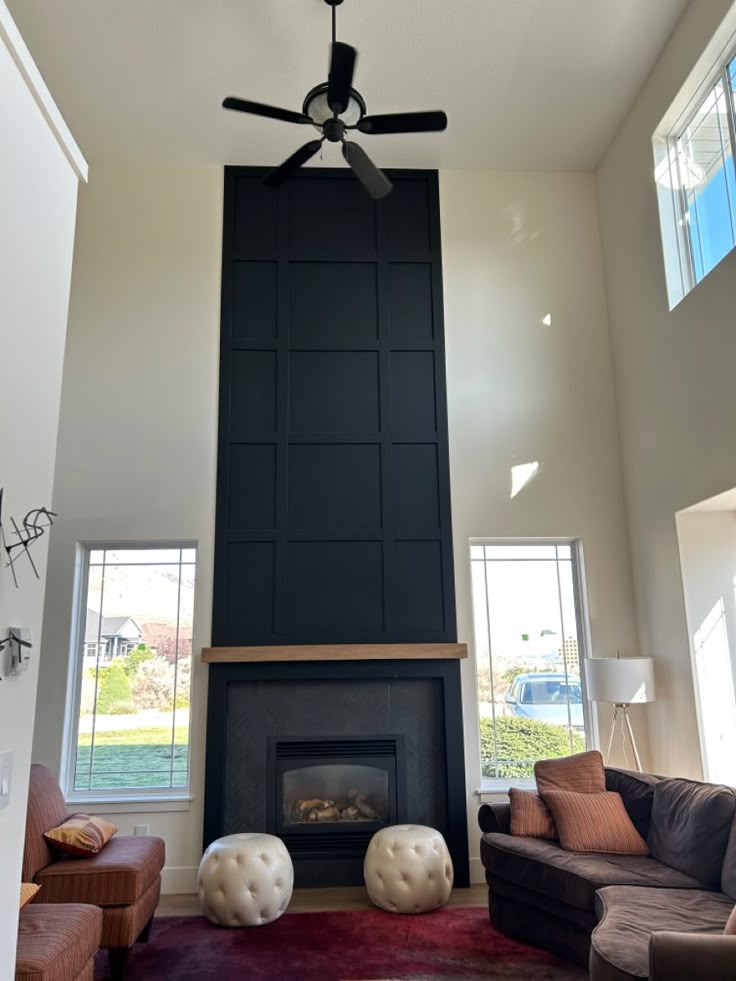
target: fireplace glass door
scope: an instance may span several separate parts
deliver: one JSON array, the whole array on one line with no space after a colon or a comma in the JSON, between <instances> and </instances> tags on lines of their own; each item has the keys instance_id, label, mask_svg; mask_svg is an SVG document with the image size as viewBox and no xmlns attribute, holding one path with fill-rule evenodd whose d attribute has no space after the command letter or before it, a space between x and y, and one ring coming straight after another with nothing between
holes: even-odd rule
<instances>
[{"instance_id":1,"label":"fireplace glass door","mask_svg":"<svg viewBox=\"0 0 736 981\"><path fill-rule=\"evenodd\" d=\"M276 741L269 746L269 782L272 788L272 832L284 836L293 846L298 837L304 838L303 847L315 847L319 837L321 848L329 840L353 838L358 835L370 835L382 827L405 821L405 749L402 737L352 737L340 739Z\"/></svg>"},{"instance_id":2,"label":"fireplace glass door","mask_svg":"<svg viewBox=\"0 0 736 981\"><path fill-rule=\"evenodd\" d=\"M338 763L301 766L282 772L282 786L283 828L288 830L310 824L319 826L361 822L388 824L390 817L390 773L385 760L381 766L351 763Z\"/></svg>"}]
</instances>

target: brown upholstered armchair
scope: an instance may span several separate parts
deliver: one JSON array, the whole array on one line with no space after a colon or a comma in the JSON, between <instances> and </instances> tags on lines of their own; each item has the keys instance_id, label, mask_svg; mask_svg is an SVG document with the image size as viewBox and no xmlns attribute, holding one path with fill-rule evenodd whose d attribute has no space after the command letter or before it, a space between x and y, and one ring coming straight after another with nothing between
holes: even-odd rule
<instances>
[{"instance_id":1,"label":"brown upholstered armchair","mask_svg":"<svg viewBox=\"0 0 736 981\"><path fill-rule=\"evenodd\" d=\"M45 832L62 823L70 814L59 785L48 769L34 764L31 769L23 865L23 881L39 883L42 887L38 900L44 904L69 903L94 905L103 909L101 947L108 949L111 974L116 981L124 976L127 963L133 944L147 940L152 919L160 898L161 874L165 858L165 843L159 838L114 836L101 852L88 858L56 858L43 837Z\"/></svg>"}]
</instances>

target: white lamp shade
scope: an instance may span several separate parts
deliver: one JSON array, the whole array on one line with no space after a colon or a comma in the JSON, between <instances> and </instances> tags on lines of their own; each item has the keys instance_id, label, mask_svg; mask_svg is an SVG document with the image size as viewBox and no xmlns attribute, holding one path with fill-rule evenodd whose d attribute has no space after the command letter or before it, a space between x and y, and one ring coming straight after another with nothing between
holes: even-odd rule
<instances>
[{"instance_id":1,"label":"white lamp shade","mask_svg":"<svg viewBox=\"0 0 736 981\"><path fill-rule=\"evenodd\" d=\"M653 659L645 657L632 657L616 658L588 658L583 661L586 683L587 697L592 701L626 704L644 703L654 701L655 693L653 666Z\"/></svg>"}]
</instances>

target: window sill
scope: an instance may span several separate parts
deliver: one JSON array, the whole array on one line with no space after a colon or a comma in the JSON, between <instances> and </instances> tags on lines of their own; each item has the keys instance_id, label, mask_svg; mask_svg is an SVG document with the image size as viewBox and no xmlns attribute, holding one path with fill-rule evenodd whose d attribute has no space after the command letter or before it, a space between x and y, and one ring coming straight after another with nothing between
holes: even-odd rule
<instances>
[{"instance_id":1,"label":"window sill","mask_svg":"<svg viewBox=\"0 0 736 981\"><path fill-rule=\"evenodd\" d=\"M70 808L77 808L81 805L88 807L95 813L103 814L108 813L134 813L139 814L184 811L189 811L193 797L186 795L163 797L122 797L118 798L110 797L81 797L67 798L66 802Z\"/></svg>"},{"instance_id":2,"label":"window sill","mask_svg":"<svg viewBox=\"0 0 736 981\"><path fill-rule=\"evenodd\" d=\"M514 788L523 790L536 791L536 783L534 778L523 778L493 779L489 778L483 780L480 787L475 792L475 796L479 797L482 802L502 796L507 797L509 788Z\"/></svg>"}]
</instances>

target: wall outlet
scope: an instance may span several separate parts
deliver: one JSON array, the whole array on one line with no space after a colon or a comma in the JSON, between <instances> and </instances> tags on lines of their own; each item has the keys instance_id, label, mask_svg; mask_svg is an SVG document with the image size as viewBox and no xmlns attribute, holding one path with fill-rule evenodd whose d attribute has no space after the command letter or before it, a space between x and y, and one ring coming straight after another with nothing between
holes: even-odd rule
<instances>
[{"instance_id":1,"label":"wall outlet","mask_svg":"<svg viewBox=\"0 0 736 981\"><path fill-rule=\"evenodd\" d=\"M11 784L13 755L12 751L0 752L0 809L7 807L9 803Z\"/></svg>"},{"instance_id":2,"label":"wall outlet","mask_svg":"<svg viewBox=\"0 0 736 981\"><path fill-rule=\"evenodd\" d=\"M140 824L134 826L134 836L150 836L150 828L149 824Z\"/></svg>"}]
</instances>

